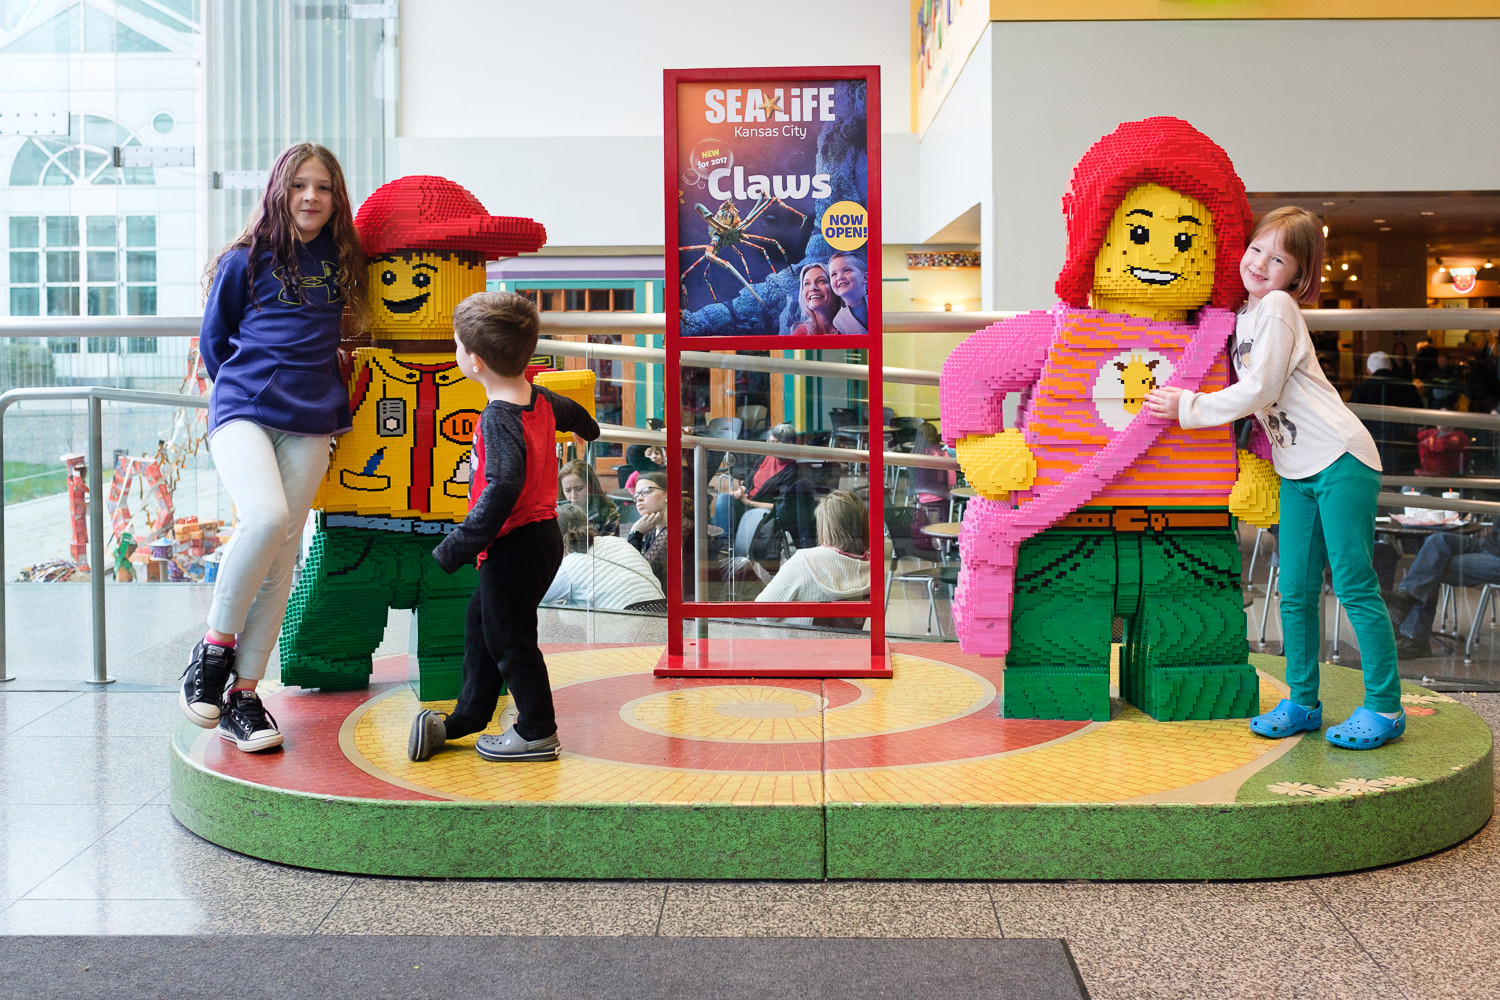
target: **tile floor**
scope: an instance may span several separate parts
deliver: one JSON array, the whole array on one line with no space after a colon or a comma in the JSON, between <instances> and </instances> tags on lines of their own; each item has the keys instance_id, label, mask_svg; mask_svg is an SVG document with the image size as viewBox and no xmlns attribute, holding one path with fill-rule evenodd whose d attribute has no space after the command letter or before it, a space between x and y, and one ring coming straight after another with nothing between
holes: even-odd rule
<instances>
[{"instance_id":1,"label":"tile floor","mask_svg":"<svg viewBox=\"0 0 1500 1000\"><path fill-rule=\"evenodd\" d=\"M164 933L471 933L480 926L547 934L644 935L931 937L1066 937L1094 998L1491 998L1500 988L1500 822L1442 854L1385 869L1287 882L1203 883L746 883L450 882L356 877L293 869L240 856L202 841L176 824L168 807L166 734L176 714L172 684L200 627L207 592L193 587L110 588L110 672L118 681L103 692L90 687L86 589L8 586L9 669L18 679L0 687L0 934ZM551 611L543 629L554 641L661 642L663 621ZM1482 684L1500 677L1494 632L1485 631L1485 649L1466 674ZM1404 672L1448 676L1464 674L1461 656L1403 665ZM1500 731L1500 694L1461 697ZM384 651L406 648L405 614L393 614ZM714 624L715 632L749 627Z\"/></svg>"}]
</instances>

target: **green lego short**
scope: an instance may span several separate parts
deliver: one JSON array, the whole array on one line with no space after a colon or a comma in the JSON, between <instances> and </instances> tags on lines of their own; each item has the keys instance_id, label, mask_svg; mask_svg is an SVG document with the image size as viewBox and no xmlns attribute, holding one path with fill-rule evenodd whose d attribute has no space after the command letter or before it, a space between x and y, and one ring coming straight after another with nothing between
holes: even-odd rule
<instances>
[{"instance_id":1,"label":"green lego short","mask_svg":"<svg viewBox=\"0 0 1500 1000\"><path fill-rule=\"evenodd\" d=\"M1257 680L1249 663L1240 576L1241 560L1235 529L1231 528L1129 531L1053 528L1025 541L1018 551L1009 652L1006 657L1005 716L1100 720L1109 718L1109 668L1114 619L1124 619L1124 640L1120 662L1121 697L1158 720L1246 717L1256 705Z\"/></svg>"},{"instance_id":2,"label":"green lego short","mask_svg":"<svg viewBox=\"0 0 1500 1000\"><path fill-rule=\"evenodd\" d=\"M371 672L371 655L383 636L390 608L416 609L416 648L420 675L417 695L425 701L456 697L461 678L466 605L477 584L477 570L470 565L449 576L430 556L442 536L342 527L318 527L307 560L292 595L279 640L283 683L327 690L347 690L366 686Z\"/></svg>"}]
</instances>

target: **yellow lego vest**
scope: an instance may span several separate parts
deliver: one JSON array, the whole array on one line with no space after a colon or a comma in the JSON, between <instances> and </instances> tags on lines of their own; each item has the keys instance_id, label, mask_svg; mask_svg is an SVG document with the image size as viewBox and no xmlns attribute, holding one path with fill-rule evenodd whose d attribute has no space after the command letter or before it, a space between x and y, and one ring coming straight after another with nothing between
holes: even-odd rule
<instances>
[{"instance_id":1,"label":"yellow lego vest","mask_svg":"<svg viewBox=\"0 0 1500 1000\"><path fill-rule=\"evenodd\" d=\"M483 386L462 376L451 353L398 354L386 348L358 349L350 388L353 430L337 438L328 470L315 505L327 513L454 522L462 521L467 512L473 433L487 400Z\"/></svg>"}]
</instances>

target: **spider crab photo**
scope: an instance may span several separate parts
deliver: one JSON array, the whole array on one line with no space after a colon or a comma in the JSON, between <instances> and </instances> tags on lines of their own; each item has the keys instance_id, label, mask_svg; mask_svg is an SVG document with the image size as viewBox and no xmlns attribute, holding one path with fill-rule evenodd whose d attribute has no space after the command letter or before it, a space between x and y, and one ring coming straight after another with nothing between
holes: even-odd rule
<instances>
[{"instance_id":1,"label":"spider crab photo","mask_svg":"<svg viewBox=\"0 0 1500 1000\"><path fill-rule=\"evenodd\" d=\"M773 238L750 233L748 229L775 203L803 220L799 225L808 221L808 216L774 195L762 195L746 215L741 217L733 200L725 199L714 213L700 203L694 206L709 226L710 243L678 247L680 252L702 250L701 255L681 273L680 280L684 284L693 270L710 262L728 271L759 301L763 301L748 279L751 268L740 246L746 246L761 253L771 274L777 270L767 253L767 245L774 247L789 267L790 262L782 245ZM725 256L730 250L738 257L743 271L736 268ZM708 268L704 266L704 280L713 298L717 302L717 295L708 279Z\"/></svg>"}]
</instances>

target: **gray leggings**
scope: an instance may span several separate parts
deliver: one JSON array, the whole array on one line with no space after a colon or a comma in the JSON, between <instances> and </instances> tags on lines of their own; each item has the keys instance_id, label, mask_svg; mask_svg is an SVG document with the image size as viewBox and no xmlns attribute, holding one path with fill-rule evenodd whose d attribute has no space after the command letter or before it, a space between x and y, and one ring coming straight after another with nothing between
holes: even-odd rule
<instances>
[{"instance_id":1,"label":"gray leggings","mask_svg":"<svg viewBox=\"0 0 1500 1000\"><path fill-rule=\"evenodd\" d=\"M302 532L307 513L328 467L331 437L327 435L298 435L272 430L250 421L239 419L214 430L209 447L221 482L235 505L236 525L230 543L224 548L207 625L212 629L237 636L236 673L244 680L259 680L264 674L283 621Z\"/></svg>"}]
</instances>

